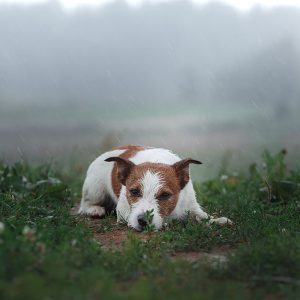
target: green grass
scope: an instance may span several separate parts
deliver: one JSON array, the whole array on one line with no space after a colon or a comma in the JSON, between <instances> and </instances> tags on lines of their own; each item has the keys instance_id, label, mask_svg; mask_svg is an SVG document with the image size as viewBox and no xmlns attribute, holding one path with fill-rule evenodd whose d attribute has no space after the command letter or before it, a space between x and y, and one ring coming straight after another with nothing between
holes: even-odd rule
<instances>
[{"instance_id":1,"label":"green grass","mask_svg":"<svg viewBox=\"0 0 300 300\"><path fill-rule=\"evenodd\" d=\"M93 239L93 235L85 220L76 218L69 213L80 192L82 172L74 170L63 174L57 171L57 166L45 165L38 167L33 167L23 163L18 163L12 166L0 165L0 220L4 225L4 229L0 230L0 299L154 299L252 299L299 299L300 284L300 171L287 171L284 161L285 153L281 152L275 155L265 152L263 156L264 163L262 167L251 165L247 174L236 176L230 174L206 182L200 185L195 183L198 198L207 211L231 218L235 222L233 227L208 226L205 222L197 225L190 219L183 223L171 222L166 230L156 233L141 233L151 237L146 242L139 239L129 229L128 239L120 249L105 251ZM193 262L175 261L170 258L173 253L180 251L210 251L226 245L234 250L225 264L210 264L203 261ZM110 218L99 221L99 232L112 230Z\"/></svg>"}]
</instances>

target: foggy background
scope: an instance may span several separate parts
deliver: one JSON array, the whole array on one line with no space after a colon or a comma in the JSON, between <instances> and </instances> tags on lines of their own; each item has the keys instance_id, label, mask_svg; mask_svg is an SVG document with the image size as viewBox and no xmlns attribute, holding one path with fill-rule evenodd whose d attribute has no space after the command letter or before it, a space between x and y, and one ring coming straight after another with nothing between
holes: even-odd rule
<instances>
[{"instance_id":1,"label":"foggy background","mask_svg":"<svg viewBox=\"0 0 300 300\"><path fill-rule=\"evenodd\" d=\"M188 1L172 1L165 3L147 3L137 8L133 8L123 1L116 1L101 7L83 7L67 12L56 0L35 5L0 4L0 158L6 162L24 159L33 162L44 162L52 158L62 162L77 161L84 165L103 151L123 143L136 143L172 149L183 156L191 156L204 162L199 178L212 176L224 164L230 169L237 170L259 157L263 149L270 149L273 153L283 148L288 150L290 163L299 165L300 135L300 9L296 7L275 7L271 9L264 9L258 6L248 11L240 11L221 2L210 2L205 5L198 6Z\"/></svg>"}]
</instances>

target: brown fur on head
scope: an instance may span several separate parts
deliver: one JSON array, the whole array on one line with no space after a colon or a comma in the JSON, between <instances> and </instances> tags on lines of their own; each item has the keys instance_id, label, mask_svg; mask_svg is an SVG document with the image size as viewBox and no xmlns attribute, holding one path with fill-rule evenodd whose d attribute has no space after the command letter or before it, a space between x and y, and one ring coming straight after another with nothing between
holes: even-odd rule
<instances>
[{"instance_id":1,"label":"brown fur on head","mask_svg":"<svg viewBox=\"0 0 300 300\"><path fill-rule=\"evenodd\" d=\"M185 187L189 180L189 164L193 163L197 164L201 164L201 162L190 158L184 159L172 165L170 165L159 163L145 163L137 165L125 158L117 157L111 157L105 160L108 162L114 161L117 166L117 177L120 183L126 187L126 194L129 205L131 206L136 203L142 198L144 197L145 183L143 179L147 171L158 175L161 183L160 187L156 192L154 196L159 206L159 212L162 217L168 216L174 209L177 203L180 191Z\"/></svg>"}]
</instances>

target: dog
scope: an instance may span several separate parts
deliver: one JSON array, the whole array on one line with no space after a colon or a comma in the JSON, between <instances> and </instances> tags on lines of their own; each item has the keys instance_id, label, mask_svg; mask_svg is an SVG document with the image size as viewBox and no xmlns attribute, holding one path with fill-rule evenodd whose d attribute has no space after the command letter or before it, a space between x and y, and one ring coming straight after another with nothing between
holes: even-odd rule
<instances>
[{"instance_id":1,"label":"dog","mask_svg":"<svg viewBox=\"0 0 300 300\"><path fill-rule=\"evenodd\" d=\"M115 208L118 222L125 222L131 227L138 231L142 231L148 223L146 216L149 210L152 215L152 224L156 230L162 229L166 218L183 220L188 215L192 216L198 221L209 219L209 223L228 224L232 224L231 220L225 217L217 218L213 218L203 211L197 200L190 176L189 167L190 164L201 164L201 162L190 158L182 159L178 156L167 149L146 147L135 145L124 145L101 155L90 164L83 186L81 203L78 213L94 217L101 217L105 216L106 212Z\"/></svg>"}]
</instances>

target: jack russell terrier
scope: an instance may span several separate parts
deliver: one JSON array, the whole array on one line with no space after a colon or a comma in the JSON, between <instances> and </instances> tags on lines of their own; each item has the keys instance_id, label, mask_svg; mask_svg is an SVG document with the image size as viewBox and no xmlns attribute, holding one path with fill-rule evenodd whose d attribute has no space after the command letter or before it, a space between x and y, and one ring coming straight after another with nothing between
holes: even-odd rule
<instances>
[{"instance_id":1,"label":"jack russell terrier","mask_svg":"<svg viewBox=\"0 0 300 300\"><path fill-rule=\"evenodd\" d=\"M87 215L93 217L103 217L107 211L116 208L118 222L125 222L131 227L141 232L147 224L145 217L146 211L151 211L153 215L152 222L156 229L161 229L164 223L164 219L167 217L171 219L184 219L189 213L198 221L208 218L210 223L227 224L232 224L232 221L225 217L217 218L213 218L203 211L196 199L195 192L190 177L189 166L191 163L196 164L201 164L201 162L190 158L182 159L167 149L145 147L134 145L125 145L103 154L93 161L89 167L87 173L83 186L81 204L78 213Z\"/></svg>"}]
</instances>

